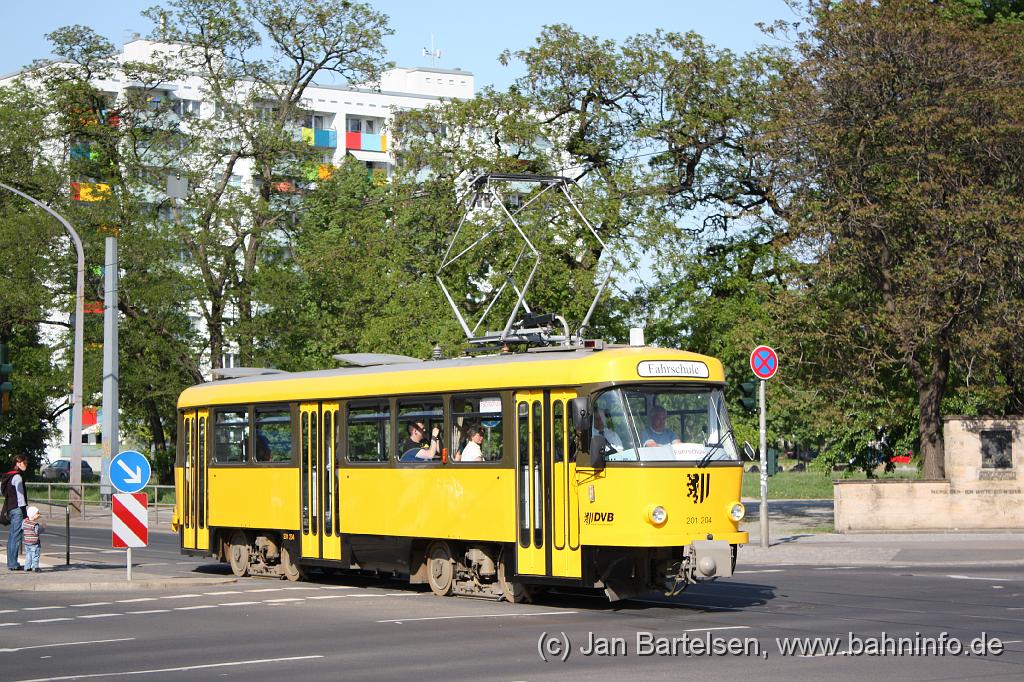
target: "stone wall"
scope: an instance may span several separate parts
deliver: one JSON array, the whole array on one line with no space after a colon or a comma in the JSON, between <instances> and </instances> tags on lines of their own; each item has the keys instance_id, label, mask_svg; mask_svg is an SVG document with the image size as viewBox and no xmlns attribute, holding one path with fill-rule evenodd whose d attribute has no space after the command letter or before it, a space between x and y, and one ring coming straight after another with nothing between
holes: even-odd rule
<instances>
[{"instance_id":1,"label":"stone wall","mask_svg":"<svg viewBox=\"0 0 1024 682\"><path fill-rule=\"evenodd\" d=\"M992 529L1024 529L1024 418L988 419L949 417L944 420L945 466L948 479L939 481L842 481L835 484L835 528L837 532L866 531ZM982 451L982 433L986 434L986 442L1001 442L1001 435L992 432L1009 432L1010 467L984 466Z\"/></svg>"}]
</instances>

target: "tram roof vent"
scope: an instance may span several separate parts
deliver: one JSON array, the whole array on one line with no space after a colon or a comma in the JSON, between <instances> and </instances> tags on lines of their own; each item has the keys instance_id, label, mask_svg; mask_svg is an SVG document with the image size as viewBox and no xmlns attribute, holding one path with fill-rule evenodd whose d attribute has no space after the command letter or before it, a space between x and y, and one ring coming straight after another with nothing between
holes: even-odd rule
<instances>
[{"instance_id":1,"label":"tram roof vent","mask_svg":"<svg viewBox=\"0 0 1024 682\"><path fill-rule=\"evenodd\" d=\"M219 380L234 379L265 375L282 374L286 374L286 371L272 368L242 367L234 367L232 368L221 368L213 369L211 373L214 381Z\"/></svg>"},{"instance_id":2,"label":"tram roof vent","mask_svg":"<svg viewBox=\"0 0 1024 682\"><path fill-rule=\"evenodd\" d=\"M415 363L424 362L421 359L397 354L369 353L352 353L350 354L337 354L332 356L334 360L347 365L361 367Z\"/></svg>"}]
</instances>

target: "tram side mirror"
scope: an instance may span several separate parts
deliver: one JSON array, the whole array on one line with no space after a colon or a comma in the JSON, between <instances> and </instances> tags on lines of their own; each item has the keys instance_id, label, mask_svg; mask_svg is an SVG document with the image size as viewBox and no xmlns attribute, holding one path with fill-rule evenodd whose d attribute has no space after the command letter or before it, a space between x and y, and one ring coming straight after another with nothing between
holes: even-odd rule
<instances>
[{"instance_id":1,"label":"tram side mirror","mask_svg":"<svg viewBox=\"0 0 1024 682\"><path fill-rule=\"evenodd\" d=\"M592 436L593 415L588 397L577 397L570 402L573 416L573 425L577 441L577 466L587 468L604 468L605 440L600 436Z\"/></svg>"},{"instance_id":2,"label":"tram side mirror","mask_svg":"<svg viewBox=\"0 0 1024 682\"><path fill-rule=\"evenodd\" d=\"M746 461L755 461L757 457L756 453L751 445L748 441L744 441L744 445L743 450Z\"/></svg>"}]
</instances>

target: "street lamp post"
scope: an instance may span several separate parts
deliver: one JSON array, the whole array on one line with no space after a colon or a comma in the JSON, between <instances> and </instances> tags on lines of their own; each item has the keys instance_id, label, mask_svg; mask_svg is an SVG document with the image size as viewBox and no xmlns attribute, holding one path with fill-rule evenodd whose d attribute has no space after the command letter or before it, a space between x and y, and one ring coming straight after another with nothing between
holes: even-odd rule
<instances>
[{"instance_id":1,"label":"street lamp post","mask_svg":"<svg viewBox=\"0 0 1024 682\"><path fill-rule=\"evenodd\" d=\"M69 234L76 249L77 259L76 303L75 312L73 374L71 432L71 462L69 476L69 503L75 515L81 515L82 408L83 358L83 338L84 286L85 266L83 246L79 236L69 222L44 203L6 184L0 183L0 187L9 191L23 198L42 209L57 219Z\"/></svg>"}]
</instances>

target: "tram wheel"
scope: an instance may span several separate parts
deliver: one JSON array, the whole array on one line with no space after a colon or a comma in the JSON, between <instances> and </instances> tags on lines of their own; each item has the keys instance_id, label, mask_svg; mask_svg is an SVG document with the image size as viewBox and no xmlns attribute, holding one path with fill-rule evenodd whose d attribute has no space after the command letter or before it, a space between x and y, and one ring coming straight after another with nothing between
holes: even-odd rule
<instances>
[{"instance_id":1,"label":"tram wheel","mask_svg":"<svg viewBox=\"0 0 1024 682\"><path fill-rule=\"evenodd\" d=\"M531 595L530 590L526 584L519 582L511 582L506 579L506 575L511 572L507 567L508 563L505 550L502 550L497 567L498 573L498 579L502 589L505 600L511 603L527 603L531 601Z\"/></svg>"},{"instance_id":2,"label":"tram wheel","mask_svg":"<svg viewBox=\"0 0 1024 682\"><path fill-rule=\"evenodd\" d=\"M238 577L246 577L249 573L250 551L247 535L242 531L238 530L231 535L228 548L228 556L231 569L234 575Z\"/></svg>"},{"instance_id":3,"label":"tram wheel","mask_svg":"<svg viewBox=\"0 0 1024 682\"><path fill-rule=\"evenodd\" d=\"M306 576L302 567L294 560L293 553L296 551L294 546L285 544L280 551L280 563L283 576L290 581L295 582L304 580Z\"/></svg>"},{"instance_id":4,"label":"tram wheel","mask_svg":"<svg viewBox=\"0 0 1024 682\"><path fill-rule=\"evenodd\" d=\"M445 541L435 541L427 548L426 557L429 586L435 595L446 596L452 592L454 581L454 564L449 546Z\"/></svg>"}]
</instances>

